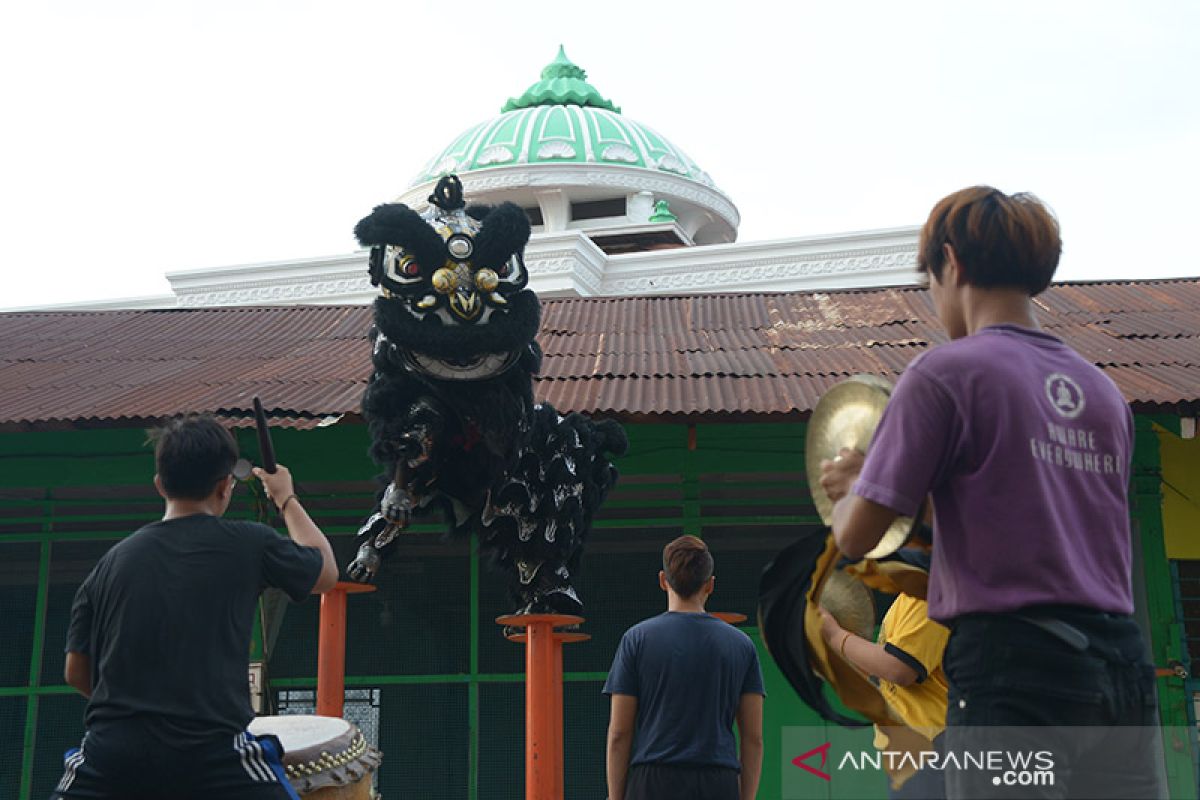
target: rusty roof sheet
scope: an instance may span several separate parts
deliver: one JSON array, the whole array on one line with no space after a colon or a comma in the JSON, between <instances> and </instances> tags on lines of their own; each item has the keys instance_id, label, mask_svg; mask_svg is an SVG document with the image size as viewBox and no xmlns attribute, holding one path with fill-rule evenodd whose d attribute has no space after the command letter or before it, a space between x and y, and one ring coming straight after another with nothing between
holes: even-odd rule
<instances>
[{"instance_id":1,"label":"rusty roof sheet","mask_svg":"<svg viewBox=\"0 0 1200 800\"><path fill-rule=\"evenodd\" d=\"M894 379L918 353L944 340L926 291L911 287L794 293L559 299L544 300L540 342L546 354L536 393L561 409L636 418L804 415L826 389L848 375L867 371ZM69 424L137 424L185 411L212 411L239 425L247 421L254 395L261 397L275 424L304 428L356 411L369 371L369 306L301 306L89 312L31 312L0 314L0 424L9 428ZM1155 281L1058 284L1036 299L1042 323L1111 376L1131 402L1145 408L1200 408L1200 278Z\"/></svg>"}]
</instances>

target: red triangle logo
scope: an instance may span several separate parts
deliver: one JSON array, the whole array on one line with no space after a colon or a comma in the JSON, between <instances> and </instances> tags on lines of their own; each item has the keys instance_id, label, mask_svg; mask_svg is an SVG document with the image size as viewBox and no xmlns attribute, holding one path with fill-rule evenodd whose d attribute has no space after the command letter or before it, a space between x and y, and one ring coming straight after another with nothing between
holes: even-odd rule
<instances>
[{"instance_id":1,"label":"red triangle logo","mask_svg":"<svg viewBox=\"0 0 1200 800\"><path fill-rule=\"evenodd\" d=\"M819 753L820 755L820 767L824 767L826 763L831 743L826 741L826 743L798 756L792 760L792 764L813 774L827 781L831 781L831 775L804 762L811 757Z\"/></svg>"}]
</instances>

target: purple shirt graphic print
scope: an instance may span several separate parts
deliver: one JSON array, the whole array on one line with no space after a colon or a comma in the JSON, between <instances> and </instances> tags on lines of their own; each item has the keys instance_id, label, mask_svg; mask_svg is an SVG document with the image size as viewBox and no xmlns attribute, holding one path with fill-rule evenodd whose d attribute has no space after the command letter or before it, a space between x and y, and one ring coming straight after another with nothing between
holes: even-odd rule
<instances>
[{"instance_id":1,"label":"purple shirt graphic print","mask_svg":"<svg viewBox=\"0 0 1200 800\"><path fill-rule=\"evenodd\" d=\"M1069 604L1118 613L1132 613L1130 521L1127 490L1133 443L1132 412L1111 379L1053 336L1012 325L989 327L926 352L911 363L898 382L873 439L853 493L905 515L914 515L926 494L933 498L935 539L929 589L929 617L944 623L969 612L1003 612L1040 604Z\"/></svg>"}]
</instances>

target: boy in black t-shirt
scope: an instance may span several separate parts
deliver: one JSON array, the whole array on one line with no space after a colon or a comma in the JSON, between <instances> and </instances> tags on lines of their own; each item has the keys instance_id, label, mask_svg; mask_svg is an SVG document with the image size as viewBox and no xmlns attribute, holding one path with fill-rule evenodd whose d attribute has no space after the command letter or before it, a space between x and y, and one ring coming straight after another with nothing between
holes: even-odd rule
<instances>
[{"instance_id":1,"label":"boy in black t-shirt","mask_svg":"<svg viewBox=\"0 0 1200 800\"><path fill-rule=\"evenodd\" d=\"M85 717L86 733L79 749L67 754L64 774L51 798L278 798L293 797L268 743L257 741L244 729L254 715L249 701L248 658L254 610L262 588L281 587L295 602L333 587L339 575L329 542L300 505L289 471L280 465L275 473L254 470L287 526L290 539L259 523L222 520L237 480L230 474L238 455L234 437L210 416L176 419L157 432L155 485L166 504L163 520L146 525L107 551L76 593L67 638L65 680L89 699Z\"/></svg>"}]
</instances>

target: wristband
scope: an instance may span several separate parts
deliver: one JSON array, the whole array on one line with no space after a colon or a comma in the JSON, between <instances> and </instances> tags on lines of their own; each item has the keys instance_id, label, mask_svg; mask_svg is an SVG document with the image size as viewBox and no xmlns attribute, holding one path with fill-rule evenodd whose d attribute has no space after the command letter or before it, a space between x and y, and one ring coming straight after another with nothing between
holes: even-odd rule
<instances>
[{"instance_id":1,"label":"wristband","mask_svg":"<svg viewBox=\"0 0 1200 800\"><path fill-rule=\"evenodd\" d=\"M294 493L287 497L283 503L279 506L278 511L279 515L282 517L289 503L293 500L298 500L298 496Z\"/></svg>"},{"instance_id":2,"label":"wristband","mask_svg":"<svg viewBox=\"0 0 1200 800\"><path fill-rule=\"evenodd\" d=\"M848 660L845 651L845 647L846 643L852 634L848 630L844 635L839 648L839 654L844 660Z\"/></svg>"}]
</instances>

